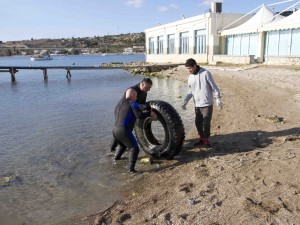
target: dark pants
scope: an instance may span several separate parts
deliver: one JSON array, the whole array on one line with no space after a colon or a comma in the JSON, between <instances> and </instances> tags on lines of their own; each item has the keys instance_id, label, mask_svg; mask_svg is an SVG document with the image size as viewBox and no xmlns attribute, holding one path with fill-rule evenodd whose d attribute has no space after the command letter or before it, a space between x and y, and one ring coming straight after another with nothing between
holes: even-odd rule
<instances>
[{"instance_id":1,"label":"dark pants","mask_svg":"<svg viewBox=\"0 0 300 225\"><path fill-rule=\"evenodd\" d=\"M116 144L120 146L120 148L116 151L115 158L118 159L121 157L127 147L130 151L129 156L129 162L133 164L135 164L136 163L139 152L139 148L136 140L133 134L132 135L132 131L127 128L123 127L114 127L113 130L113 135L115 139L116 143Z\"/></svg>"},{"instance_id":2,"label":"dark pants","mask_svg":"<svg viewBox=\"0 0 300 225\"><path fill-rule=\"evenodd\" d=\"M209 106L207 107L195 107L195 112L196 116L195 119L195 123L199 136L206 138L210 137L210 129L212 116L213 110L213 106Z\"/></svg>"},{"instance_id":3,"label":"dark pants","mask_svg":"<svg viewBox=\"0 0 300 225\"><path fill-rule=\"evenodd\" d=\"M115 151L115 150L118 145L118 144L115 138L113 136L113 140L112 138L110 148L112 152Z\"/></svg>"}]
</instances>

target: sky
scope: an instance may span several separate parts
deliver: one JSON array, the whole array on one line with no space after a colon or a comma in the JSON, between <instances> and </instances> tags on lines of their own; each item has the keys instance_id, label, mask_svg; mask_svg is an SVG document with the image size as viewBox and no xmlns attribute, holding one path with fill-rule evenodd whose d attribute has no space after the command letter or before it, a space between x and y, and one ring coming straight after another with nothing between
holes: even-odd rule
<instances>
[{"instance_id":1,"label":"sky","mask_svg":"<svg viewBox=\"0 0 300 225\"><path fill-rule=\"evenodd\" d=\"M211 4L211 0L0 0L0 42L36 39L49 38L54 39L59 38L68 38L89 37L143 32L147 29L157 26L181 20L183 17L187 18L199 15L208 12ZM286 8L300 1L294 0L284 0L280 1L264 0L216 0L222 3L222 11L225 13L238 13L245 14L250 12L263 4L267 5L270 9L276 12ZM274 4L274 3L286 2L281 4ZM300 8L299 4L295 5Z\"/></svg>"}]
</instances>

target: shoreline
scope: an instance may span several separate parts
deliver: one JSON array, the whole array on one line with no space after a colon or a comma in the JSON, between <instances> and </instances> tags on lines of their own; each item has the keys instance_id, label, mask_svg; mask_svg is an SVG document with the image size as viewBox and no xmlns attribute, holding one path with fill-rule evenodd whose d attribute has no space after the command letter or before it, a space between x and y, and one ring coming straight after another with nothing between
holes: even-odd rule
<instances>
[{"instance_id":1,"label":"shoreline","mask_svg":"<svg viewBox=\"0 0 300 225\"><path fill-rule=\"evenodd\" d=\"M212 122L212 133L211 137L213 148L194 147L193 143L197 137L195 128L187 134L183 149L174 160L164 161L167 166L156 172L141 175L137 184L124 192L123 198L104 211L86 217L80 220L80 224L217 224L300 224L300 176L298 172L300 168L300 122L298 117L300 106L300 71L289 68L262 66L246 68L234 67L223 68L202 65L212 73L217 84L220 88L224 106L223 110L214 110ZM188 75L186 68L180 66L159 72L159 76L186 82ZM64 224L79 224L74 222Z\"/></svg>"}]
</instances>

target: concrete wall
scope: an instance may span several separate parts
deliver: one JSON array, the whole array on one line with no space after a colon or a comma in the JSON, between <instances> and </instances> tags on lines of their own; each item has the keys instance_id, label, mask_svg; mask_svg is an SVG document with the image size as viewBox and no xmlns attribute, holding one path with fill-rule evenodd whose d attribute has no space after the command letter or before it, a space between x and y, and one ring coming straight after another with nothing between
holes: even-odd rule
<instances>
[{"instance_id":1,"label":"concrete wall","mask_svg":"<svg viewBox=\"0 0 300 225\"><path fill-rule=\"evenodd\" d=\"M224 63L235 64L250 64L254 63L254 56L241 56L223 55L213 55L212 60L213 58L213 62L210 64L215 64L220 62Z\"/></svg>"},{"instance_id":2,"label":"concrete wall","mask_svg":"<svg viewBox=\"0 0 300 225\"><path fill-rule=\"evenodd\" d=\"M177 64L185 63L185 61L189 58L193 58L198 62L207 62L207 55L203 55L185 54L173 54L165 55L149 54L151 55L146 55L146 62L157 63L179 63Z\"/></svg>"},{"instance_id":3,"label":"concrete wall","mask_svg":"<svg viewBox=\"0 0 300 225\"><path fill-rule=\"evenodd\" d=\"M266 56L265 59L264 64L269 65L300 65L300 57L284 57L270 56Z\"/></svg>"}]
</instances>

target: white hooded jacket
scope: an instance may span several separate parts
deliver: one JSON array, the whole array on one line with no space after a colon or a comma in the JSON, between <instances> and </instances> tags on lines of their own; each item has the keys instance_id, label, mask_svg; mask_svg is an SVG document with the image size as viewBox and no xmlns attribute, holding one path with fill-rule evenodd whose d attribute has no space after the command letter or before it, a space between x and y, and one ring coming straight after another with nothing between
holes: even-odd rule
<instances>
[{"instance_id":1,"label":"white hooded jacket","mask_svg":"<svg viewBox=\"0 0 300 225\"><path fill-rule=\"evenodd\" d=\"M188 80L188 84L189 90L187 95L184 100L184 101L188 102L193 96L195 107L205 107L213 105L213 91L215 94L216 98L220 98L220 92L218 87L214 81L210 72L201 67L200 68L197 74L190 74Z\"/></svg>"}]
</instances>

